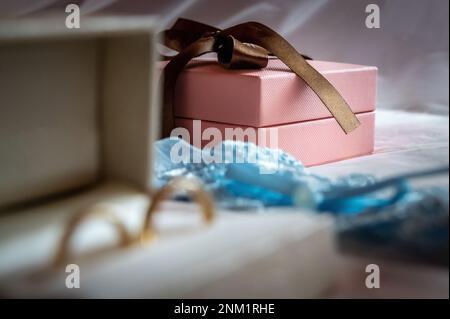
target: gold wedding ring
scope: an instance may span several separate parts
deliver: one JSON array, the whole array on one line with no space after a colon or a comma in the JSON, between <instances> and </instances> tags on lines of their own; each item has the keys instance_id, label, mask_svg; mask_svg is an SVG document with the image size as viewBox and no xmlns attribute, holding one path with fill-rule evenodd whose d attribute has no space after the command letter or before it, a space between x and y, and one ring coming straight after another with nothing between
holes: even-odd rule
<instances>
[{"instance_id":1,"label":"gold wedding ring","mask_svg":"<svg viewBox=\"0 0 450 319\"><path fill-rule=\"evenodd\" d=\"M114 210L109 206L102 204L95 205L76 214L69 221L58 247L53 262L53 266L57 267L65 263L70 257L70 242L76 231L79 227L86 219L95 218L100 218L112 225L115 229L119 236L118 248L122 248L137 243L142 243L154 238L156 234L153 223L153 215L158 209L162 201L177 193L182 192L191 197L201 207L202 215L206 223L210 223L214 216L214 203L212 197L203 188L201 182L196 179L190 178L175 178L157 191L151 196L152 198L150 205L146 213L143 226L140 233L136 236L131 235L123 223L118 216L114 214Z\"/></svg>"},{"instance_id":2,"label":"gold wedding ring","mask_svg":"<svg viewBox=\"0 0 450 319\"><path fill-rule=\"evenodd\" d=\"M213 220L214 214L214 203L209 193L204 190L201 183L197 179L191 178L175 178L160 189L154 194L152 201L147 211L140 237L142 243L155 238L156 232L153 223L153 215L158 209L161 202L169 198L174 194L178 192L184 192L196 202L200 206L205 223L209 223Z\"/></svg>"},{"instance_id":3,"label":"gold wedding ring","mask_svg":"<svg viewBox=\"0 0 450 319\"><path fill-rule=\"evenodd\" d=\"M125 247L134 242L133 237L130 235L125 226L118 217L114 214L112 209L108 206L99 204L84 210L74 216L69 222L61 240L54 259L54 266L58 266L64 263L70 256L69 252L70 250L70 241L78 228L87 218L100 218L105 221L106 221L114 227L119 235L120 240L118 244L119 247Z\"/></svg>"}]
</instances>

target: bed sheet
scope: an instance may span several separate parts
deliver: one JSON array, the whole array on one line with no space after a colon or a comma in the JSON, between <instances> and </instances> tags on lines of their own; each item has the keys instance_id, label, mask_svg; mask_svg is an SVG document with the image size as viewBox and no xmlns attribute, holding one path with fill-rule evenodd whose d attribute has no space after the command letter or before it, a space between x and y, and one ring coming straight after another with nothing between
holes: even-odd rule
<instances>
[{"instance_id":1,"label":"bed sheet","mask_svg":"<svg viewBox=\"0 0 450 319\"><path fill-rule=\"evenodd\" d=\"M429 114L387 110L378 110L376 117L375 149L373 154L342 161L309 168L310 172L323 175L332 178L353 173L359 173L372 174L379 178L391 176L397 174L426 169L438 166L444 166L449 164L449 116L433 115ZM448 186L448 176L441 176L413 182L416 185Z\"/></svg>"},{"instance_id":2,"label":"bed sheet","mask_svg":"<svg viewBox=\"0 0 450 319\"><path fill-rule=\"evenodd\" d=\"M310 168L311 172L327 176L331 178L352 173L363 173L372 174L380 178L403 173L449 164L449 116L443 116L401 111L377 110L375 150L373 154L338 162ZM405 260L392 260L376 253L370 248L366 247L362 250L343 250L339 256L340 265L338 268L337 283L327 296L333 298L448 298L449 280L448 267L409 262ZM365 278L365 266L371 263L379 264L382 274L382 289L367 289L361 284ZM435 186L448 187L449 182L448 175L413 181L412 185L418 187Z\"/></svg>"},{"instance_id":3,"label":"bed sheet","mask_svg":"<svg viewBox=\"0 0 450 319\"><path fill-rule=\"evenodd\" d=\"M377 115L376 147L373 154L361 157L309 168L311 172L332 177L353 173L369 173L379 177L433 167L439 165L449 165L449 119L445 116L409 113L401 111L388 111L380 110ZM0 217L0 273L6 273L32 262L45 263L51 257L52 247L61 234L62 226L75 211L74 207L81 207L84 201L76 200L73 206L68 207L58 203L52 204L38 214L39 209L26 209L22 212L7 214ZM353 296L376 297L396 297L410 295L405 293L412 279L417 285L425 284L427 288L412 297L448 297L448 269L412 265L408 264L407 269L413 267L414 271L411 275L393 276L387 284L396 288L372 294L360 287L360 277L355 278L355 269L364 274L364 266L368 261L382 264L386 273L397 273L405 268L405 263L393 264L374 256L357 257L353 254L342 254L339 259L343 266L338 269L338 282L334 290L326 297L349 297ZM102 194L90 194L86 200L91 201L99 197L110 198L113 203L124 205L132 210L143 212L147 203L142 194L128 188L112 186L101 190ZM448 175L422 181L418 184L448 186ZM139 217L130 221L130 230L138 227ZM432 284L427 284L430 275L434 278ZM58 209L58 214L51 213ZM355 285L361 288L355 290ZM42 249L47 245L49 249Z\"/></svg>"}]
</instances>

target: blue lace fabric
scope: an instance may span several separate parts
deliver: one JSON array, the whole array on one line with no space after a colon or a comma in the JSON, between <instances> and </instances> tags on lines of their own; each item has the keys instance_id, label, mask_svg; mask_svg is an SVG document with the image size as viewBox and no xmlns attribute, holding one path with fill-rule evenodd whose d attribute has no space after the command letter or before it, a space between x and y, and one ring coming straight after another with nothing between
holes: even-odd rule
<instances>
[{"instance_id":1,"label":"blue lace fabric","mask_svg":"<svg viewBox=\"0 0 450 319\"><path fill-rule=\"evenodd\" d=\"M155 183L158 188L175 177L181 176L199 179L214 196L217 204L221 208L262 212L265 207L300 207L318 213L326 213L335 215L338 234L345 238L352 238L358 241L386 245L425 254L447 249L446 259L448 264L448 250L449 192L448 188L437 187L414 189L410 186L409 180L436 174L448 174L448 167L434 169L429 171L411 173L378 181L373 175L353 174L333 180L319 175L309 173L299 161L283 151L260 147L250 143L227 140L210 149L198 149L180 139L166 138L155 143Z\"/></svg>"}]
</instances>

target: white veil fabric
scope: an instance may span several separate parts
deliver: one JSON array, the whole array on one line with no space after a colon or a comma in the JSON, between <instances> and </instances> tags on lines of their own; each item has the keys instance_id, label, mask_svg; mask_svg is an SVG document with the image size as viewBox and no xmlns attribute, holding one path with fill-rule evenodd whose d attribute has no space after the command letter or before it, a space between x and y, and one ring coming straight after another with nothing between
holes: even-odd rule
<instances>
[{"instance_id":1,"label":"white veil fabric","mask_svg":"<svg viewBox=\"0 0 450 319\"><path fill-rule=\"evenodd\" d=\"M131 15L152 14L160 16L160 29L168 27L179 17L194 19L220 27L225 27L238 23L252 20L261 22L276 30L288 39L298 50L316 59L378 66L379 72L378 107L448 115L449 108L449 2L445 0L372 0L368 1L354 0L268 0L264 1L250 0L243 1L239 0L135 0L131 1L119 0L51 0L31 1L27 0L11 1L0 1L0 17L24 16L51 10L62 10L69 3L76 3L80 5L82 14L120 14ZM380 29L370 29L366 27L366 6L373 3L380 7Z\"/></svg>"}]
</instances>

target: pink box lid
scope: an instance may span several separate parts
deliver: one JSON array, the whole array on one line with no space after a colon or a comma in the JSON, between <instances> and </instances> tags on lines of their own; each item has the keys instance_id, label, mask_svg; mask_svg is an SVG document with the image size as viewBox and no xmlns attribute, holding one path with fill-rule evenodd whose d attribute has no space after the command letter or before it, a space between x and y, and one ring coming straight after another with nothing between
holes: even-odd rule
<instances>
[{"instance_id":1,"label":"pink box lid","mask_svg":"<svg viewBox=\"0 0 450 319\"><path fill-rule=\"evenodd\" d=\"M208 59L197 59L192 61L179 77L175 93L175 116L257 127L261 127L326 118L330 118L331 114L314 92L282 62L277 59L270 59L268 65L265 69L253 70L227 70L212 60ZM333 84L350 106L355 113L374 111L376 102L376 89L377 67L314 60L308 62L328 79Z\"/></svg>"}]
</instances>

